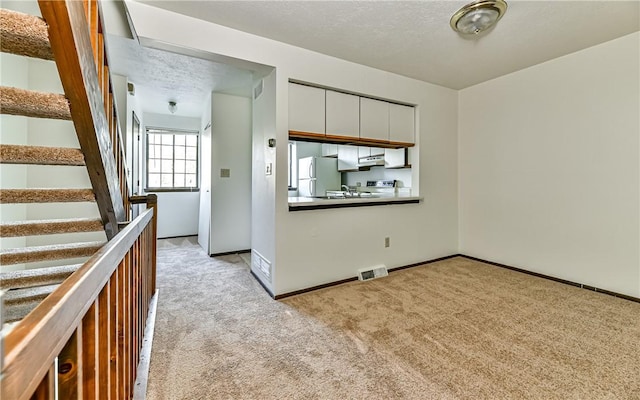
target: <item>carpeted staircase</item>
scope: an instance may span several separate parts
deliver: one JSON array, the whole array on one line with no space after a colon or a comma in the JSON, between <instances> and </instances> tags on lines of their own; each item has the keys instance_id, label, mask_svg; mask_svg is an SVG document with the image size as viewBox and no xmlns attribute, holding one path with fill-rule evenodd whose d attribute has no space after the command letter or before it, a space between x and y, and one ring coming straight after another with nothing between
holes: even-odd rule
<instances>
[{"instance_id":1,"label":"carpeted staircase","mask_svg":"<svg viewBox=\"0 0 640 400\"><path fill-rule=\"evenodd\" d=\"M59 260L64 265L64 260L92 256L103 244L102 240L73 243L58 243L0 250L0 292L4 290L4 322L13 322L21 319L32 310L65 279L79 268L80 264L37 267L44 261ZM48 26L41 17L3 9L0 12L0 50L5 53L45 60L54 60L48 36ZM12 87L0 88L0 114L30 118L72 120L69 103L63 94L41 92ZM0 143L0 164L46 165L48 174L57 175L56 166L72 166L85 169L85 159L81 150L75 148L49 147ZM0 238L24 237L29 238L46 235L104 231L104 225L99 215L94 218L74 218L2 222L0 226ZM50 204L51 209L55 210L55 203L96 202L93 189L61 188L7 188L3 182L0 191L0 204ZM21 269L10 268L19 264Z\"/></svg>"}]
</instances>

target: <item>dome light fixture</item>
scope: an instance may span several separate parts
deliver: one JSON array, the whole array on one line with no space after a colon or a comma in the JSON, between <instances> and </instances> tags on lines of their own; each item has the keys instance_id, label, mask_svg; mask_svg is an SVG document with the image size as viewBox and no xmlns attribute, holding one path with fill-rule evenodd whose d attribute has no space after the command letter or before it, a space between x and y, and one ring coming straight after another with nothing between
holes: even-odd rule
<instances>
[{"instance_id":1,"label":"dome light fixture","mask_svg":"<svg viewBox=\"0 0 640 400\"><path fill-rule=\"evenodd\" d=\"M177 103L174 101L169 101L168 106L169 111L173 114L177 111Z\"/></svg>"},{"instance_id":2,"label":"dome light fixture","mask_svg":"<svg viewBox=\"0 0 640 400\"><path fill-rule=\"evenodd\" d=\"M503 0L478 0L464 6L455 13L450 20L450 24L453 30L464 35L475 35L487 30L497 23L507 10L507 3Z\"/></svg>"}]
</instances>

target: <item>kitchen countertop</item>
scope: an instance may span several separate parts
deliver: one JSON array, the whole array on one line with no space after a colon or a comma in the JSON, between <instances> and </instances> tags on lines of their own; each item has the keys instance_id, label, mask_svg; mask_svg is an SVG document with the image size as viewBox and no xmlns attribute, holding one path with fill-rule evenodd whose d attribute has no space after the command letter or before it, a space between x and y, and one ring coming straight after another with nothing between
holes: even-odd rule
<instances>
[{"instance_id":1,"label":"kitchen countertop","mask_svg":"<svg viewBox=\"0 0 640 400\"><path fill-rule=\"evenodd\" d=\"M316 209L338 208L351 207L374 206L397 204L419 203L424 197L399 194L393 195L381 195L374 197L352 197L332 199L301 197L288 197L289 211L298 211Z\"/></svg>"}]
</instances>

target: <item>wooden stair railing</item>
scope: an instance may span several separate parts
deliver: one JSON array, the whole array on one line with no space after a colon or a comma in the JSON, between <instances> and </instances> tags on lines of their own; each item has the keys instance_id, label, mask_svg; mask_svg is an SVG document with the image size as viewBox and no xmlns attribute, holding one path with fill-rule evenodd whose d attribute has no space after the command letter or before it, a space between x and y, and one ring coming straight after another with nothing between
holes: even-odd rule
<instances>
[{"instance_id":1,"label":"wooden stair railing","mask_svg":"<svg viewBox=\"0 0 640 400\"><path fill-rule=\"evenodd\" d=\"M0 394L2 399L22 400L33 399L70 399L74 398L125 399L132 397L147 316L155 293L156 195L133 198L134 202L146 202L148 209L129 224L60 285L22 294L23 301L45 295L45 299L4 337L4 353ZM19 301L15 297L9 301Z\"/></svg>"},{"instance_id":2,"label":"wooden stair railing","mask_svg":"<svg viewBox=\"0 0 640 400\"><path fill-rule=\"evenodd\" d=\"M118 231L118 224L128 219L128 210L125 210L126 184L118 127L114 111L113 98L108 71L105 66L104 45L98 46L94 35L100 38L101 24L99 18L91 18L98 15L98 6L96 1L80 1L38 0L42 16L48 27L50 45L57 66L64 91L70 105L70 112L85 160L89 175L108 238L113 237Z\"/></svg>"}]
</instances>

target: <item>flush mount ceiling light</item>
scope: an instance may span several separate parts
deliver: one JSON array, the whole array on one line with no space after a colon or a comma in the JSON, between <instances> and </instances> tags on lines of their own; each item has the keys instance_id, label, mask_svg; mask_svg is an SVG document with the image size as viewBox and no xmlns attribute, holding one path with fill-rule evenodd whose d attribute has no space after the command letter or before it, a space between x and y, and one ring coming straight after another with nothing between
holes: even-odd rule
<instances>
[{"instance_id":1,"label":"flush mount ceiling light","mask_svg":"<svg viewBox=\"0 0 640 400\"><path fill-rule=\"evenodd\" d=\"M177 111L177 103L174 101L169 101L168 106L169 111L173 114L174 113Z\"/></svg>"},{"instance_id":2,"label":"flush mount ceiling light","mask_svg":"<svg viewBox=\"0 0 640 400\"><path fill-rule=\"evenodd\" d=\"M467 35L479 34L484 31L495 25L499 19L503 16L507 8L507 3L503 0L480 0L468 4L457 11L450 20L450 24L453 30L462 34Z\"/></svg>"}]
</instances>

